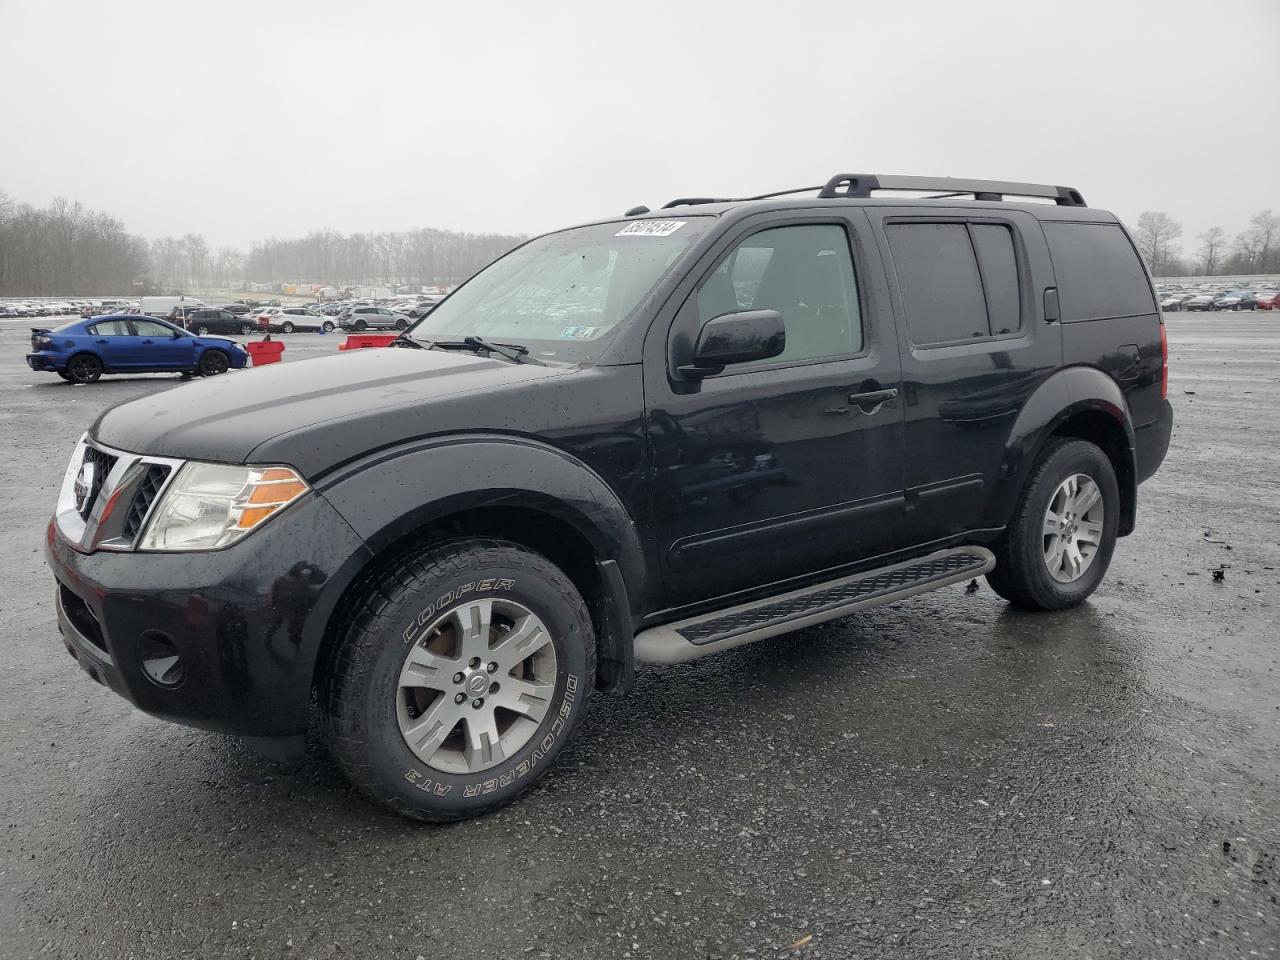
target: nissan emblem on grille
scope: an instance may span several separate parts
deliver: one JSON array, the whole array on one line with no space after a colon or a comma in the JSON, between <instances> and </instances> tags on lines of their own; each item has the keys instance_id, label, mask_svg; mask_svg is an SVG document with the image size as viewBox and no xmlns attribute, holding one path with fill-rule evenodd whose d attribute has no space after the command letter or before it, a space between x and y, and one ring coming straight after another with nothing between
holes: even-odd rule
<instances>
[{"instance_id":1,"label":"nissan emblem on grille","mask_svg":"<svg viewBox=\"0 0 1280 960\"><path fill-rule=\"evenodd\" d=\"M96 487L97 471L96 463L86 458L80 469L74 484L75 506L77 511L83 515L92 502L92 495Z\"/></svg>"}]
</instances>

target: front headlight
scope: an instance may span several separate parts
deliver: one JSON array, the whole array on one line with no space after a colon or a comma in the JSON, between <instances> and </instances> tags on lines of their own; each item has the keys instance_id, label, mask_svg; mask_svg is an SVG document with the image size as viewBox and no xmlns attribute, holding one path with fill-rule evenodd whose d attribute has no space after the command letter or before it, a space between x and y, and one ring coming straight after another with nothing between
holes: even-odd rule
<instances>
[{"instance_id":1,"label":"front headlight","mask_svg":"<svg viewBox=\"0 0 1280 960\"><path fill-rule=\"evenodd\" d=\"M139 545L143 550L208 550L220 548L236 542L309 490L305 481L289 468L276 466L234 466L190 461L182 467L156 507Z\"/></svg>"}]
</instances>

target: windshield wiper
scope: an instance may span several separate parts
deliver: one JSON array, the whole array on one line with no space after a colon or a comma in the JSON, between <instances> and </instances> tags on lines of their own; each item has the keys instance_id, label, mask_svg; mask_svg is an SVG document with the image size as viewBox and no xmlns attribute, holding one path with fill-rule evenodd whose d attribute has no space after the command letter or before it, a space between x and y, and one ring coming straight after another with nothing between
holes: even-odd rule
<instances>
[{"instance_id":1,"label":"windshield wiper","mask_svg":"<svg viewBox=\"0 0 1280 960\"><path fill-rule=\"evenodd\" d=\"M432 345L430 341L421 341L411 336L407 332L403 332L390 342L389 346L398 347L408 347L416 349L431 349Z\"/></svg>"},{"instance_id":2,"label":"windshield wiper","mask_svg":"<svg viewBox=\"0 0 1280 960\"><path fill-rule=\"evenodd\" d=\"M462 349L499 355L516 363L531 363L539 365L547 365L542 361L529 355L529 348L519 344L493 343L475 336L467 336L461 341L432 341L430 346L445 349Z\"/></svg>"}]
</instances>

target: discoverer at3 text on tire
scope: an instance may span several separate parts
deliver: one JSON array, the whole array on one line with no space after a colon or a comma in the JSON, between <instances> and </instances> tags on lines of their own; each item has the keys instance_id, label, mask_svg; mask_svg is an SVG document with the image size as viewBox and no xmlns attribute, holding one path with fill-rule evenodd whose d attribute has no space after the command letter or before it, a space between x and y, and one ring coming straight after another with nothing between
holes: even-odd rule
<instances>
[{"instance_id":1,"label":"discoverer at3 text on tire","mask_svg":"<svg viewBox=\"0 0 1280 960\"><path fill-rule=\"evenodd\" d=\"M357 587L349 619L333 655L321 694L334 754L349 777L367 796L407 816L430 821L456 820L485 812L512 800L540 778L573 733L594 683L595 649L591 621L582 598L570 580L549 561L526 548L505 541L465 539L419 548L380 568Z\"/></svg>"}]
</instances>

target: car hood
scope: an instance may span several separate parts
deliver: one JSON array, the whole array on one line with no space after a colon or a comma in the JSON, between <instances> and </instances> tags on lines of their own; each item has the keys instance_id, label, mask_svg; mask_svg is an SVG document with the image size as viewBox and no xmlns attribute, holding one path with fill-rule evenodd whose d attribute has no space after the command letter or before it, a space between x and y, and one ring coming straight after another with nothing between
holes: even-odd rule
<instances>
[{"instance_id":1,"label":"car hood","mask_svg":"<svg viewBox=\"0 0 1280 960\"><path fill-rule=\"evenodd\" d=\"M450 429L510 429L518 424L518 412L531 406L516 396L571 374L574 368L519 364L464 353L396 348L357 349L334 356L279 364L199 381L112 407L99 416L89 431L92 437L107 446L139 454L227 462L273 462L293 465L309 476L357 456L399 442Z\"/></svg>"}]
</instances>

